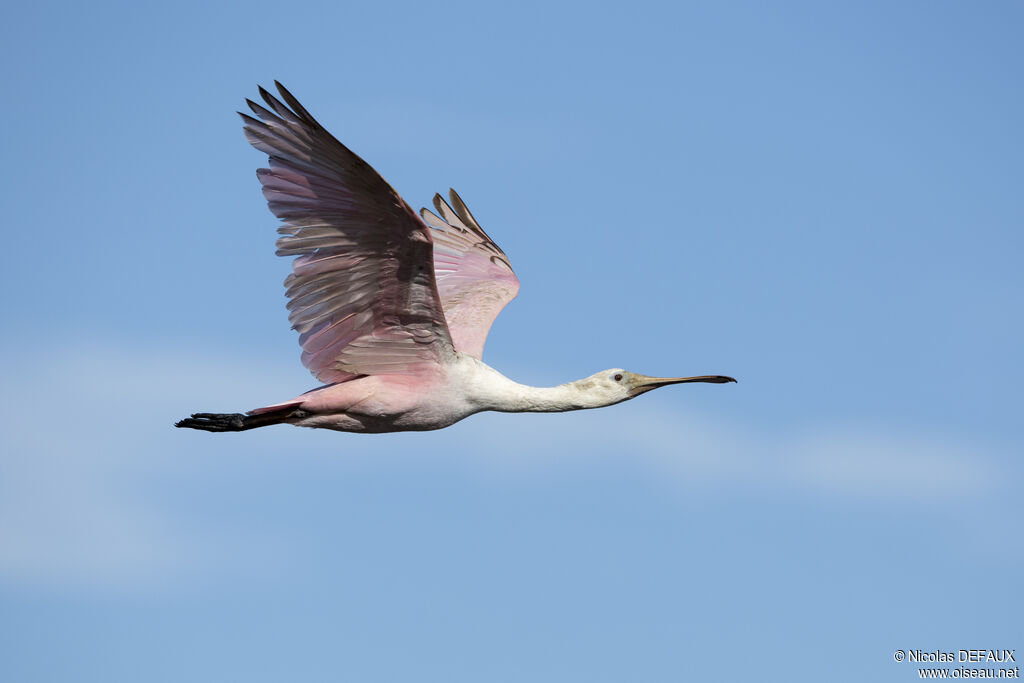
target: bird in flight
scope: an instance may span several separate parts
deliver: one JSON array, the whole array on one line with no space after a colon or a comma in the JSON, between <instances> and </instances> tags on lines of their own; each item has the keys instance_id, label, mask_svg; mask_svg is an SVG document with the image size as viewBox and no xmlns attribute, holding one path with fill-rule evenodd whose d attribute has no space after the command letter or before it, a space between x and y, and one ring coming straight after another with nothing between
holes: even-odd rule
<instances>
[{"instance_id":1,"label":"bird in flight","mask_svg":"<svg viewBox=\"0 0 1024 683\"><path fill-rule=\"evenodd\" d=\"M246 100L255 117L241 113L246 138L256 149L269 155L269 167L256 171L270 209L282 222L277 255L297 257L285 282L290 322L299 334L303 363L323 385L290 400L242 413L195 413L175 425L212 432L239 431L283 423L306 427L370 433L441 429L480 411L523 412L558 412L614 405L666 385L699 382L722 384L736 381L728 376L651 377L615 368L555 387L537 388L513 382L480 360L489 330L498 313L518 294L519 282L506 255L483 230L454 189L447 200L435 194L434 209L415 213L396 191L368 164L332 136L280 83L275 83L281 99L260 88L265 106Z\"/></svg>"}]
</instances>

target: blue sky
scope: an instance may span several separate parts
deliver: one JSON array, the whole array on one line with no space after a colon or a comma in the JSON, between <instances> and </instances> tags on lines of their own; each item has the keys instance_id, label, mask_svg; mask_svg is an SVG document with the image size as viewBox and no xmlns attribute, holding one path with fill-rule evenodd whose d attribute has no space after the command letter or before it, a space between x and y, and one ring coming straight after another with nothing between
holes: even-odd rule
<instances>
[{"instance_id":1,"label":"blue sky","mask_svg":"<svg viewBox=\"0 0 1024 683\"><path fill-rule=\"evenodd\" d=\"M461 4L388 3L181 3L157 7L101 2L17 4L3 10L0 45L6 66L2 191L6 229L0 473L0 679L16 681L442 681L915 680L914 665L892 661L895 649L1024 648L1021 632L1021 425L1024 178L1022 8L1016 3L575 3ZM171 428L193 410L238 411L287 398L313 386L285 317L282 281L289 267L273 254L274 226L253 172L264 160L244 142L235 111L275 78L285 83L324 125L377 168L417 208L452 185L511 258L523 290L495 324L484 359L515 380L550 386L612 366L659 375L729 373L739 385L667 388L611 409L560 415L480 415L438 433L361 436L283 428L220 436Z\"/></svg>"}]
</instances>

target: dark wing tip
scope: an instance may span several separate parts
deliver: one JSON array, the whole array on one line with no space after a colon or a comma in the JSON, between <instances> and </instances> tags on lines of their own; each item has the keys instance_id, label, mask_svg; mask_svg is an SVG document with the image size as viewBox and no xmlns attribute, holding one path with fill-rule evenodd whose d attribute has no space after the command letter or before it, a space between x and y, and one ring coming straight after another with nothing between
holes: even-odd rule
<instances>
[{"instance_id":1,"label":"dark wing tip","mask_svg":"<svg viewBox=\"0 0 1024 683\"><path fill-rule=\"evenodd\" d=\"M441 206L446 202L440 193L435 193L432 201L436 210L444 216L444 212Z\"/></svg>"},{"instance_id":2,"label":"dark wing tip","mask_svg":"<svg viewBox=\"0 0 1024 683\"><path fill-rule=\"evenodd\" d=\"M259 116L261 111L266 111L264 108L252 100L246 97L245 102L252 112Z\"/></svg>"},{"instance_id":3,"label":"dark wing tip","mask_svg":"<svg viewBox=\"0 0 1024 683\"><path fill-rule=\"evenodd\" d=\"M293 111L299 116L315 124L316 122L312 116L303 106L293 94L278 81L276 79L274 82L277 89L282 98Z\"/></svg>"},{"instance_id":4,"label":"dark wing tip","mask_svg":"<svg viewBox=\"0 0 1024 683\"><path fill-rule=\"evenodd\" d=\"M246 113L238 111L238 114L244 122L246 130L251 130L255 128L259 128L264 123L257 119Z\"/></svg>"}]
</instances>

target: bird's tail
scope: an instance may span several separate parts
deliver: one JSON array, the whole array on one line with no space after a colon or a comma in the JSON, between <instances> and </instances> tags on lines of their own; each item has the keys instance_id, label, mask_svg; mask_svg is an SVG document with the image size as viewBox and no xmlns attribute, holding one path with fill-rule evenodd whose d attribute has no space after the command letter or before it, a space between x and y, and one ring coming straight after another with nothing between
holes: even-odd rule
<instances>
[{"instance_id":1,"label":"bird's tail","mask_svg":"<svg viewBox=\"0 0 1024 683\"><path fill-rule=\"evenodd\" d=\"M241 431L278 424L286 423L293 419L304 417L307 413L297 408L297 404L289 404L272 410L262 409L245 414L239 413L228 414L208 413L196 413L175 423L176 427L194 429L213 432Z\"/></svg>"}]
</instances>

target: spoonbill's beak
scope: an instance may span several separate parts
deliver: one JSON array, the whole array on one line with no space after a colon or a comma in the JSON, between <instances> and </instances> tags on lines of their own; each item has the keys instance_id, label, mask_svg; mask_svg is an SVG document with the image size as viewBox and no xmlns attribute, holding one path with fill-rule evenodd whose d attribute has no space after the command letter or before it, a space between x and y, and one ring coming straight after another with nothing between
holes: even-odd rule
<instances>
[{"instance_id":1,"label":"spoonbill's beak","mask_svg":"<svg viewBox=\"0 0 1024 683\"><path fill-rule=\"evenodd\" d=\"M664 378L652 377L641 375L635 375L632 389L630 391L631 396L635 396L660 387L673 384L686 383L711 383L720 384L734 382L738 381L731 377L718 375L713 375L686 377Z\"/></svg>"}]
</instances>

